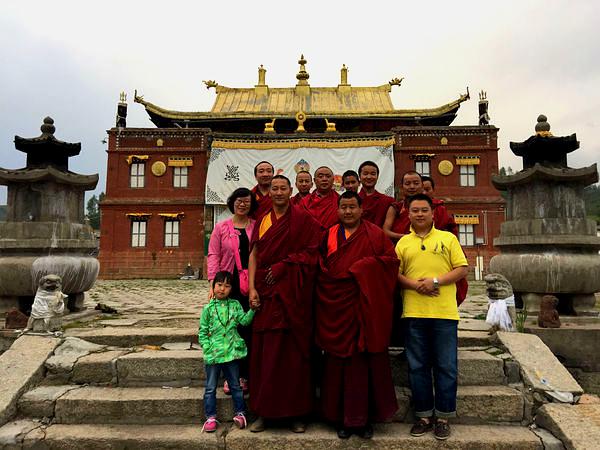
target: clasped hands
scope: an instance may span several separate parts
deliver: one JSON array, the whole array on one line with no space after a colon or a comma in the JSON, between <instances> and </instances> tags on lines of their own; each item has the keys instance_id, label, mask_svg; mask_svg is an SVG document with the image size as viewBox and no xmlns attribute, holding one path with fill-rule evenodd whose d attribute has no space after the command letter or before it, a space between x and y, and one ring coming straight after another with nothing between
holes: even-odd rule
<instances>
[{"instance_id":1,"label":"clasped hands","mask_svg":"<svg viewBox=\"0 0 600 450\"><path fill-rule=\"evenodd\" d=\"M414 289L419 293L423 295L434 296L439 296L439 288L434 288L433 278L421 278L416 280Z\"/></svg>"}]
</instances>

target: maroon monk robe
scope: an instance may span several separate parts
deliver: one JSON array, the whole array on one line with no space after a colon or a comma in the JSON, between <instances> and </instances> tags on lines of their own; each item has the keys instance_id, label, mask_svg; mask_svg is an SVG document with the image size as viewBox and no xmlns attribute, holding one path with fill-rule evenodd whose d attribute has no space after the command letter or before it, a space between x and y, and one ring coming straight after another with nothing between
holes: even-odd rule
<instances>
[{"instance_id":1,"label":"maroon monk robe","mask_svg":"<svg viewBox=\"0 0 600 450\"><path fill-rule=\"evenodd\" d=\"M388 209L394 202L393 198L376 191L370 195L367 195L365 191L361 190L359 194L362 200L362 207L363 211L362 218L371 222L381 228L383 227Z\"/></svg>"},{"instance_id":2,"label":"maroon monk robe","mask_svg":"<svg viewBox=\"0 0 600 450\"><path fill-rule=\"evenodd\" d=\"M318 256L318 246L321 232L318 223L305 211L290 205L287 212L277 220L271 211L272 225L259 240L260 223L256 223L251 244L256 250L257 268L255 278L255 284L262 305L255 315L252 326L252 350L250 362L250 409L260 416L268 418L296 417L308 414L312 411L314 394L311 372L310 353L312 338L312 306ZM268 285L265 279L269 266L277 282L273 285Z\"/></svg>"},{"instance_id":3,"label":"maroon monk robe","mask_svg":"<svg viewBox=\"0 0 600 450\"><path fill-rule=\"evenodd\" d=\"M255 198L258 204L258 208L251 214L248 214L250 218L257 220L263 217L265 213L269 211L272 206L272 202L271 198L268 194L264 195L260 192L258 184L255 187L251 189L251 193Z\"/></svg>"},{"instance_id":4,"label":"maroon monk robe","mask_svg":"<svg viewBox=\"0 0 600 450\"><path fill-rule=\"evenodd\" d=\"M339 194L332 189L326 196L319 196L316 190L306 196L300 205L303 207L319 222L323 229L327 229L338 222L338 204Z\"/></svg>"},{"instance_id":5,"label":"maroon monk robe","mask_svg":"<svg viewBox=\"0 0 600 450\"><path fill-rule=\"evenodd\" d=\"M321 410L325 419L348 428L363 426L370 422L387 420L396 412L397 405L390 367L388 350L392 321L392 295L396 281L399 264L392 245L381 229L367 221L362 221L358 229L345 241L341 239L337 250L328 256L321 255L316 294L316 343L324 351L323 376L321 386Z\"/></svg>"},{"instance_id":6,"label":"maroon monk robe","mask_svg":"<svg viewBox=\"0 0 600 450\"><path fill-rule=\"evenodd\" d=\"M292 197L291 196L290 203L295 206L300 206L300 205L304 199L305 198L311 193L305 194L297 193L297 194Z\"/></svg>"}]
</instances>

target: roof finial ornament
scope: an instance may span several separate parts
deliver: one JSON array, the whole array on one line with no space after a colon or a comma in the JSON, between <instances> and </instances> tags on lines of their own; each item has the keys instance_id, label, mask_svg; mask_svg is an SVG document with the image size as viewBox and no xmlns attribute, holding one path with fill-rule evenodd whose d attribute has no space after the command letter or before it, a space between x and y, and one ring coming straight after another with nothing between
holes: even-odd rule
<instances>
[{"instance_id":1,"label":"roof finial ornament","mask_svg":"<svg viewBox=\"0 0 600 450\"><path fill-rule=\"evenodd\" d=\"M553 136L553 135L550 130L550 125L547 121L547 117L544 115L539 115L537 119L537 124L535 125L535 129L536 135L544 137L549 137Z\"/></svg>"},{"instance_id":2,"label":"roof finial ornament","mask_svg":"<svg viewBox=\"0 0 600 450\"><path fill-rule=\"evenodd\" d=\"M487 126L490 122L490 118L488 112L488 106L487 93L482 90L479 94L479 102L478 106L479 114L479 126Z\"/></svg>"},{"instance_id":3,"label":"roof finial ornament","mask_svg":"<svg viewBox=\"0 0 600 450\"><path fill-rule=\"evenodd\" d=\"M54 120L49 116L43 119L43 123L40 128L41 132L42 130L42 135L53 135L55 131Z\"/></svg>"},{"instance_id":4,"label":"roof finial ornament","mask_svg":"<svg viewBox=\"0 0 600 450\"><path fill-rule=\"evenodd\" d=\"M120 94L120 103L126 103L127 99L127 95L123 90Z\"/></svg>"},{"instance_id":5,"label":"roof finial ornament","mask_svg":"<svg viewBox=\"0 0 600 450\"><path fill-rule=\"evenodd\" d=\"M341 79L340 84L341 86L345 86L348 85L348 68L347 68L344 63L341 69Z\"/></svg>"},{"instance_id":6,"label":"roof finial ornament","mask_svg":"<svg viewBox=\"0 0 600 450\"><path fill-rule=\"evenodd\" d=\"M218 84L215 80L203 80L204 85L205 84L207 89L214 88L216 89L219 85Z\"/></svg>"},{"instance_id":7,"label":"roof finial ornament","mask_svg":"<svg viewBox=\"0 0 600 450\"><path fill-rule=\"evenodd\" d=\"M398 78L397 77L392 79L388 82L390 86L400 86L402 81L403 81L404 77Z\"/></svg>"},{"instance_id":8,"label":"roof finial ornament","mask_svg":"<svg viewBox=\"0 0 600 450\"><path fill-rule=\"evenodd\" d=\"M479 94L479 97L480 101L484 101L487 100L487 94L486 92L482 90Z\"/></svg>"},{"instance_id":9,"label":"roof finial ornament","mask_svg":"<svg viewBox=\"0 0 600 450\"><path fill-rule=\"evenodd\" d=\"M299 71L296 76L298 80L297 86L298 85L308 85L309 74L307 72L305 68L305 66L307 62L304 58L304 57L303 53L298 61L299 66L300 65Z\"/></svg>"},{"instance_id":10,"label":"roof finial ornament","mask_svg":"<svg viewBox=\"0 0 600 450\"><path fill-rule=\"evenodd\" d=\"M262 63L258 69L258 86L265 86L266 84L266 68L265 70L263 66Z\"/></svg>"}]
</instances>

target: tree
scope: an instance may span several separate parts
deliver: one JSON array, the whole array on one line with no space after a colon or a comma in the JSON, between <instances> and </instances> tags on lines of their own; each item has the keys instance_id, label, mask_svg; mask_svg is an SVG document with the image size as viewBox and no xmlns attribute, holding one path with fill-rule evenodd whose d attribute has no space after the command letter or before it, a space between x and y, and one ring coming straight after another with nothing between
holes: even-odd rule
<instances>
[{"instance_id":1,"label":"tree","mask_svg":"<svg viewBox=\"0 0 600 450\"><path fill-rule=\"evenodd\" d=\"M98 199L95 194L88 200L87 205L87 217L89 221L90 226L95 230L99 230L100 226L100 222L101 216L100 217L99 203L104 199L105 195L104 192L100 193Z\"/></svg>"}]
</instances>

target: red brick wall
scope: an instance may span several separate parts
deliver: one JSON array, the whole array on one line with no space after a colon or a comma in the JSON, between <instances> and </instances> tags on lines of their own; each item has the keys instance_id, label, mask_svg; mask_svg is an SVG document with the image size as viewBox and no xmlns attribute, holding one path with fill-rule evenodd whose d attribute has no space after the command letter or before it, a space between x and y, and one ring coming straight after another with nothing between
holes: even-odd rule
<instances>
[{"instance_id":1,"label":"red brick wall","mask_svg":"<svg viewBox=\"0 0 600 450\"><path fill-rule=\"evenodd\" d=\"M474 225L475 239L484 240L482 244L464 248L472 272L474 268L476 256L484 256L484 268L488 267L490 258L499 252L493 245L493 239L499 235L500 225L504 220L504 201L491 183L491 175L498 173L497 127L456 126L458 127L398 127L393 130L396 134L395 157L395 186L399 189L403 175L406 171L415 169L415 162L411 155L428 153L436 155L430 160L430 171L436 185L435 196L444 199L449 212L453 214L478 215L480 224ZM460 168L456 164L456 155L465 156L479 156L480 164L476 166L476 182L474 187L460 186ZM438 164L443 160L449 160L455 167L450 175L444 176L438 170Z\"/></svg>"},{"instance_id":2,"label":"red brick wall","mask_svg":"<svg viewBox=\"0 0 600 450\"><path fill-rule=\"evenodd\" d=\"M101 205L100 278L176 278L190 262L196 271L202 268L204 261L204 188L206 180L206 164L207 132L201 129L182 130L176 129L111 129L109 133L108 163L106 196ZM154 162L161 161L167 165L169 156L193 157L193 165L188 168L188 188L173 188L173 168L168 166L165 175L159 177L152 174L151 167ZM131 220L126 213L148 213L145 247L131 247ZM181 213L179 233L179 247L164 247L164 218L159 213ZM130 155L148 155L149 159L145 161L144 188L129 188L130 168L125 159ZM157 139L162 139L162 146L157 145Z\"/></svg>"}]
</instances>

